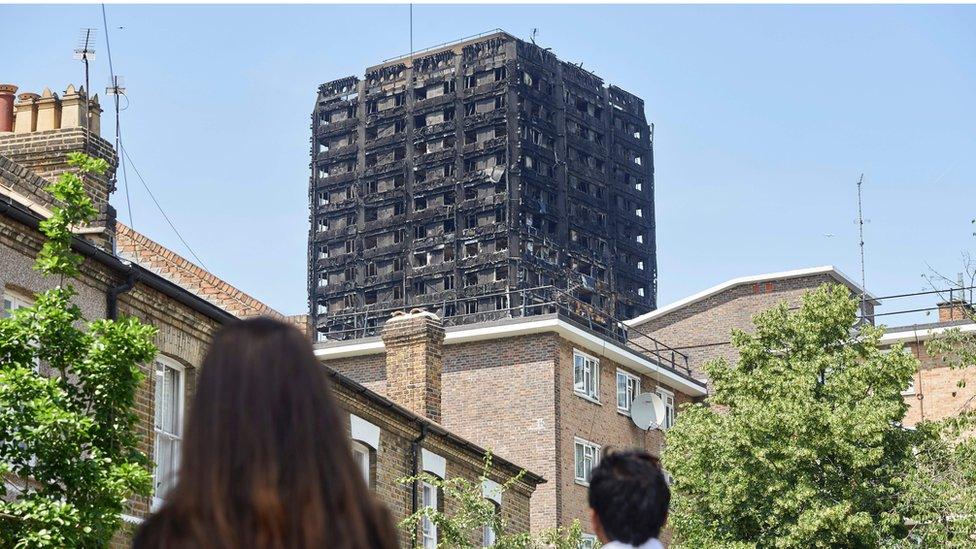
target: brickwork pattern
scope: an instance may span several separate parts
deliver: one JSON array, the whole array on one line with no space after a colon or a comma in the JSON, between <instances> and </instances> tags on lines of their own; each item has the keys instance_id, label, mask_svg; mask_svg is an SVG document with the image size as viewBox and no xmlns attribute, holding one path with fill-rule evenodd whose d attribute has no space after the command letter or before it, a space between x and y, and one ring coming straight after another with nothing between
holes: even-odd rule
<instances>
[{"instance_id":1,"label":"brickwork pattern","mask_svg":"<svg viewBox=\"0 0 976 549\"><path fill-rule=\"evenodd\" d=\"M643 448L656 454L661 452L664 436L657 430L641 433L626 414L617 411L615 381L618 368L640 377L642 392L652 392L659 386L674 392L677 406L692 401L689 397L649 376L639 374L604 358L600 358L600 405L582 398L573 391L573 345L554 333L539 334L444 345L442 393L443 425L452 431L546 478L548 482L538 487L532 497L530 525L533 531L570 523L576 518L589 530L585 487L574 481L574 438L579 437L605 447L624 448ZM383 353L327 360L327 365L355 379L376 386L387 385Z\"/></svg>"},{"instance_id":2,"label":"brickwork pattern","mask_svg":"<svg viewBox=\"0 0 976 549\"><path fill-rule=\"evenodd\" d=\"M128 259L174 283L238 317L268 316L283 319L284 315L165 247L121 223L117 223L117 240L116 245L118 255Z\"/></svg>"},{"instance_id":3,"label":"brickwork pattern","mask_svg":"<svg viewBox=\"0 0 976 549\"><path fill-rule=\"evenodd\" d=\"M394 317L384 324L382 333L385 349L387 379L386 390L388 398L414 412L437 422L441 421L441 406L444 328L439 318L431 314L421 313Z\"/></svg>"},{"instance_id":4,"label":"brickwork pattern","mask_svg":"<svg viewBox=\"0 0 976 549\"><path fill-rule=\"evenodd\" d=\"M904 394L909 409L904 420L905 425L912 426L923 420L938 420L957 415L963 411L972 409L976 398L976 366L958 369L951 368L945 365L941 357L928 353L924 341L904 343L904 347L920 361L920 367L914 378L914 387Z\"/></svg>"},{"instance_id":5,"label":"brickwork pattern","mask_svg":"<svg viewBox=\"0 0 976 549\"><path fill-rule=\"evenodd\" d=\"M25 198L29 205L38 205L48 210L55 202L49 193L43 190L52 182L37 175L27 168L15 162L3 154L0 154L0 184L7 195L15 194Z\"/></svg>"},{"instance_id":6,"label":"brickwork pattern","mask_svg":"<svg viewBox=\"0 0 976 549\"><path fill-rule=\"evenodd\" d=\"M719 357L735 362L738 358L738 353L730 343L731 330L736 329L753 332L752 318L758 313L773 307L785 300L791 307L799 306L803 295L826 283L836 283L835 279L826 274L815 275L739 285L657 317L630 329L629 337L634 344L653 347L653 343L645 336L650 336L687 354L693 375L700 379L706 379L701 367L706 363ZM867 304L868 315L873 314L873 306Z\"/></svg>"},{"instance_id":7,"label":"brickwork pattern","mask_svg":"<svg viewBox=\"0 0 976 549\"><path fill-rule=\"evenodd\" d=\"M213 332L220 326L217 322L138 282L131 291L120 296L120 314L135 316L159 329L155 342L161 354L185 366L185 403L192 402L197 374ZM379 452L374 453L375 490L380 500L390 508L395 520L401 520L409 514L411 507L411 489L397 480L412 473L412 441L419 437L419 425L412 420L391 412L355 392L334 384L341 408L382 427ZM42 242L39 234L6 217L0 217L0 285L27 294L47 289L52 285L30 267ZM79 292L77 300L86 318L104 318L106 288L121 282L120 277L99 263L86 259L82 266L82 275L76 282ZM476 480L481 471L481 455L460 447L441 435L430 433L423 446L448 459L447 474ZM137 391L135 410L139 418L138 431L141 450L153 459L153 419L155 379L152 365L143 365L145 381ZM529 503L533 486L523 482L506 494L501 513L513 532L527 531L529 527ZM151 498L133 498L125 513L138 518L149 514ZM112 548L129 547L136 527L126 522L113 541ZM515 466L498 465L492 479L502 483L519 472ZM402 547L409 547L409 537L402 536Z\"/></svg>"},{"instance_id":8,"label":"brickwork pattern","mask_svg":"<svg viewBox=\"0 0 976 549\"><path fill-rule=\"evenodd\" d=\"M54 181L63 173L72 169L67 165L67 153L72 152L82 152L107 161L110 169L102 176L88 175L83 177L84 185L97 211L92 227L103 229L104 235L92 235L88 237L105 249L109 249L114 238L115 210L109 203L109 196L114 189L111 184L118 162L118 158L111 144L96 134L90 134L82 128L77 127L20 134L0 134L0 155L6 156L11 162L47 181ZM37 179L20 176L26 190L37 189Z\"/></svg>"},{"instance_id":9,"label":"brickwork pattern","mask_svg":"<svg viewBox=\"0 0 976 549\"><path fill-rule=\"evenodd\" d=\"M405 416L391 412L365 399L360 395L339 384L333 384L340 407L348 413L354 414L380 427L380 448L372 453L373 489L378 498L388 507L397 523L412 512L412 485L403 482L399 479L413 475L413 442L420 438L421 432L419 424ZM460 448L442 435L429 431L422 441L421 446L445 458L447 463L446 474L448 478L462 477L477 483L482 470L482 455ZM509 532L524 532L529 530L529 505L533 487L530 483L518 482L503 497L501 509L502 517L509 525ZM496 482L503 483L520 472L517 468L496 462L489 477ZM411 548L409 535L401 532L401 547ZM451 513L456 502L445 501L445 512Z\"/></svg>"},{"instance_id":10,"label":"brickwork pattern","mask_svg":"<svg viewBox=\"0 0 976 549\"><path fill-rule=\"evenodd\" d=\"M574 345L570 342L560 339L557 351L557 379L556 394L558 425L557 437L558 451L556 455L559 475L552 483L560 491L558 524L569 524L574 520L579 520L584 526L584 530L590 531L586 486L575 481L575 439L579 438L600 445L603 450L639 448L658 456L664 451L665 435L661 430L642 431L635 426L629 415L617 410L616 373L618 369L640 378L640 392L653 392L659 387L674 393L676 408L693 399L658 379L631 370L603 357L599 358L599 403L579 396L574 390L573 369Z\"/></svg>"},{"instance_id":11,"label":"brickwork pattern","mask_svg":"<svg viewBox=\"0 0 976 549\"><path fill-rule=\"evenodd\" d=\"M207 346L219 323L162 294L141 283L119 297L119 310L122 315L134 316L160 330L155 341L161 355L177 361L185 366L185 402L191 401L195 384L195 368L201 364ZM0 217L0 283L4 289L31 295L52 288L53 282L42 277L31 267L43 241L38 233L6 217ZM120 284L123 278L103 265L87 258L81 267L81 276L74 283L79 295L75 299L86 319L105 318L105 295L108 287ZM140 441L139 449L153 460L153 432L155 375L152 363L141 366L146 381L137 389L135 411L139 419L136 430ZM135 517L147 516L150 506L150 498L140 497L130 501L126 513ZM128 547L129 541L126 530L116 536L113 547Z\"/></svg>"}]
</instances>

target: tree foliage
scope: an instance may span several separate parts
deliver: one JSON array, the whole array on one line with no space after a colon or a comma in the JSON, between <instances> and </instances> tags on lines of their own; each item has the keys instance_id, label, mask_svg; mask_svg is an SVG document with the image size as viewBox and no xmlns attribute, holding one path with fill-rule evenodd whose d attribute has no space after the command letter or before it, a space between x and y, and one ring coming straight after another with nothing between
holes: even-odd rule
<instances>
[{"instance_id":1,"label":"tree foliage","mask_svg":"<svg viewBox=\"0 0 976 549\"><path fill-rule=\"evenodd\" d=\"M457 549L471 549L483 547L482 543L484 528L491 528L495 533L495 541L490 547L497 549L578 549L582 539L582 529L578 520L568 527L559 527L545 530L534 536L526 532L508 533L508 522L498 513L494 504L484 496L482 482L488 480L492 465L492 453L486 452L482 473L476 482L460 477L442 479L426 473L400 479L402 484L426 483L438 490L445 502L445 509L451 507L450 512L431 507L422 507L399 523L399 528L411 538L413 547L418 547L418 533L425 518L437 526L438 534L438 547ZM500 495L508 491L526 474L524 470L517 475L508 479L500 488Z\"/></svg>"},{"instance_id":2,"label":"tree foliage","mask_svg":"<svg viewBox=\"0 0 976 549\"><path fill-rule=\"evenodd\" d=\"M82 175L104 173L106 162L76 153L69 156L69 164L78 171L63 174L47 190L62 204L40 225L46 240L34 266L42 273L59 281L53 288L38 295L33 306L12 311L10 317L0 319L0 474L5 479L0 489L0 547L105 547L119 526L124 503L132 494L148 494L151 487L150 465L146 456L137 449L138 442L134 429L138 417L132 412L136 390L143 377L138 365L152 360L157 351L153 343L155 329L132 318L86 322L74 301L75 289L65 280L77 276L83 259L72 251L73 229L90 221L96 212L84 189Z\"/></svg>"},{"instance_id":3,"label":"tree foliage","mask_svg":"<svg viewBox=\"0 0 976 549\"><path fill-rule=\"evenodd\" d=\"M720 358L705 365L713 393L704 402L686 407L669 433L664 462L673 479L674 496L670 521L678 545L690 547L876 547L906 535L899 507L901 481L911 462L918 435L899 426L907 408L901 395L917 368L917 360L901 352L887 353L877 347L883 330L866 324L856 329L857 303L844 286L826 285L806 295L797 311L783 303L754 317L755 332L734 331L731 339L741 358L734 364Z\"/></svg>"},{"instance_id":4,"label":"tree foliage","mask_svg":"<svg viewBox=\"0 0 976 549\"><path fill-rule=\"evenodd\" d=\"M976 442L971 436L974 420L972 412L935 422L922 422L917 427L920 439L915 449L913 466L907 469L899 499L899 511L905 518L909 536L893 544L904 547L932 547L963 548L976 546Z\"/></svg>"},{"instance_id":5,"label":"tree foliage","mask_svg":"<svg viewBox=\"0 0 976 549\"><path fill-rule=\"evenodd\" d=\"M976 545L976 439L973 435L976 430L976 413L971 399L964 402L952 415L938 421L923 421L917 427L920 439L916 449L915 466L905 474L903 493L900 500L902 513L908 517L909 537L905 545L951 547L971 547ZM966 386L963 370L976 365L976 333L963 331L957 327L952 327L926 342L926 352L944 367L959 371L956 385L961 388ZM956 289L955 285L966 286L934 271L933 275L925 277L933 287L948 283L954 288L945 295L940 293L940 298L954 303L957 312L965 314L970 322L976 322L971 306L957 301L964 301L967 289ZM976 261L969 253L963 253L964 279L971 287L976 279Z\"/></svg>"}]
</instances>

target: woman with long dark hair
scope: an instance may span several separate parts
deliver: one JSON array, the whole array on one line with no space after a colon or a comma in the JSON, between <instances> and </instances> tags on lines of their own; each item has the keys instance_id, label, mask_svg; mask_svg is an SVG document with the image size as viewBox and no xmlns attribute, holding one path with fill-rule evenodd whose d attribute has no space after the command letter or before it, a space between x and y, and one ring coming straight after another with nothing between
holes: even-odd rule
<instances>
[{"instance_id":1,"label":"woman with long dark hair","mask_svg":"<svg viewBox=\"0 0 976 549\"><path fill-rule=\"evenodd\" d=\"M373 498L352 458L351 447L324 368L315 358L311 345L297 329L276 320L259 318L243 321L222 329L216 336L202 365L186 429L178 481L157 513L148 518L134 541L134 548L283 548L391 549L397 547L396 534L387 510Z\"/></svg>"}]
</instances>

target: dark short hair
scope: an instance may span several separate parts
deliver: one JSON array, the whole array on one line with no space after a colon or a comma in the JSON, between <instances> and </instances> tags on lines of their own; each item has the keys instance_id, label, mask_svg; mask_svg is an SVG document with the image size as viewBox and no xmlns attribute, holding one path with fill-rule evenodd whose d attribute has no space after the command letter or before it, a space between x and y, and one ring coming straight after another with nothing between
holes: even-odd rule
<instances>
[{"instance_id":1,"label":"dark short hair","mask_svg":"<svg viewBox=\"0 0 976 549\"><path fill-rule=\"evenodd\" d=\"M665 522L670 501L670 491L659 459L643 451L627 450L606 453L590 474L588 504L596 513L608 539L636 546L642 545L652 538L658 537Z\"/></svg>"}]
</instances>

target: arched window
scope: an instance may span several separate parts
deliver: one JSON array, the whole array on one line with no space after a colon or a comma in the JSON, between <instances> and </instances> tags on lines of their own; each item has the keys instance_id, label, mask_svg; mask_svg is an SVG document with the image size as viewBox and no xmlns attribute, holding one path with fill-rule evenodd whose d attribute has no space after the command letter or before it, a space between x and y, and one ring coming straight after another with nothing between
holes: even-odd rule
<instances>
[{"instance_id":1,"label":"arched window","mask_svg":"<svg viewBox=\"0 0 976 549\"><path fill-rule=\"evenodd\" d=\"M446 462L445 458L425 448L421 448L421 461L424 473L440 479L446 478ZM443 504L439 488L430 482L425 481L421 483L421 506L432 508L439 511L443 510ZM421 536L423 549L436 549L439 541L439 534L437 526L431 519L425 516L421 523Z\"/></svg>"},{"instance_id":2,"label":"arched window","mask_svg":"<svg viewBox=\"0 0 976 549\"><path fill-rule=\"evenodd\" d=\"M364 479L368 487L373 488L372 477L372 449L361 442L354 440L352 442L352 451L354 460Z\"/></svg>"},{"instance_id":3,"label":"arched window","mask_svg":"<svg viewBox=\"0 0 976 549\"><path fill-rule=\"evenodd\" d=\"M497 533L492 525L493 524L486 524L483 529L483 536L482 547L491 547L497 542ZM500 514L500 507L498 503L488 500L494 510L493 512L496 517Z\"/></svg>"},{"instance_id":4,"label":"arched window","mask_svg":"<svg viewBox=\"0 0 976 549\"><path fill-rule=\"evenodd\" d=\"M376 456L380 441L380 427L354 414L350 414L350 431L352 442L352 451L354 460L361 472L366 483L369 488L374 488L373 475Z\"/></svg>"},{"instance_id":5,"label":"arched window","mask_svg":"<svg viewBox=\"0 0 976 549\"><path fill-rule=\"evenodd\" d=\"M437 549L439 540L437 525L429 517L424 516L422 520L421 527L422 545L423 549ZM440 510L441 500L438 486L425 481L421 483L421 506Z\"/></svg>"}]
</instances>

